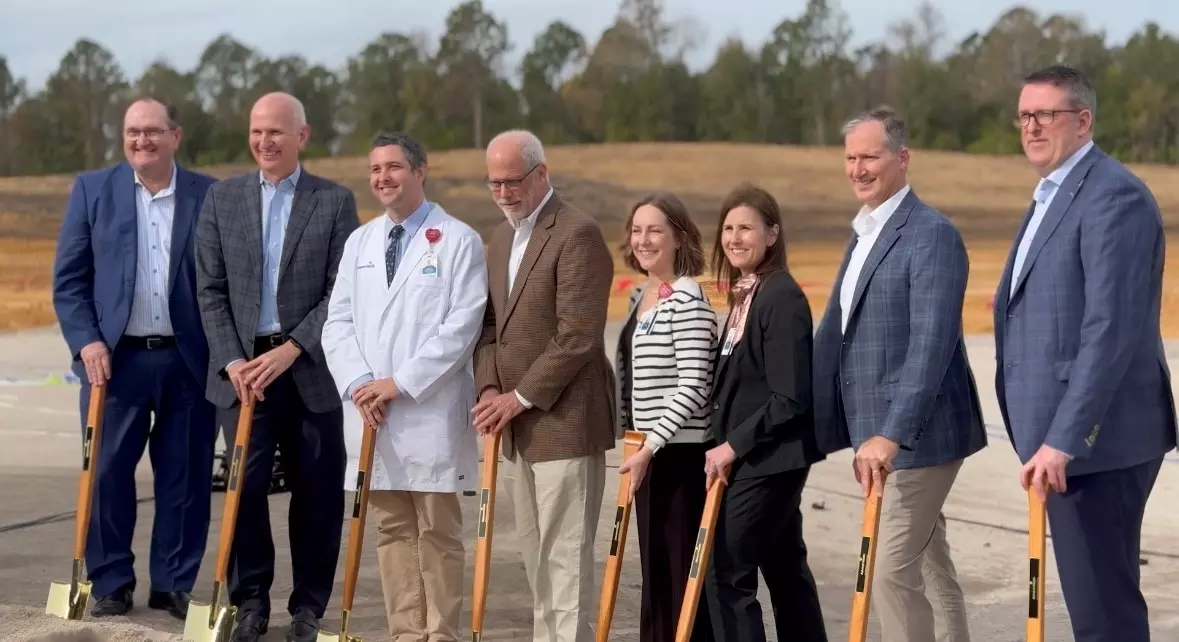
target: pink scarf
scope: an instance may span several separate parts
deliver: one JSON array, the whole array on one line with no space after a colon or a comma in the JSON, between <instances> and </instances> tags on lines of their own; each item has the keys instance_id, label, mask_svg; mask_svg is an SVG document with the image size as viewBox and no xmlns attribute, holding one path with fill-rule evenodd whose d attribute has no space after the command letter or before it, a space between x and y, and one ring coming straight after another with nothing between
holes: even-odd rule
<instances>
[{"instance_id":1,"label":"pink scarf","mask_svg":"<svg viewBox=\"0 0 1179 642\"><path fill-rule=\"evenodd\" d=\"M754 292L759 284L759 275L754 274L739 278L732 290L737 303L730 309L726 324L731 334L731 341L734 345L739 341L743 334ZM726 341L730 340L726 336Z\"/></svg>"}]
</instances>

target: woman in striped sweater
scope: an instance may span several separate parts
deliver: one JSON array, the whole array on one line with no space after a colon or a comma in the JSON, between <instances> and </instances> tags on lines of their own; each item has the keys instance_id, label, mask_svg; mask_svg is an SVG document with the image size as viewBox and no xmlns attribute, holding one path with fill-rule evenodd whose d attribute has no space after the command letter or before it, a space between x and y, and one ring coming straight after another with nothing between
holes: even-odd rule
<instances>
[{"instance_id":1,"label":"woman in striped sweater","mask_svg":"<svg viewBox=\"0 0 1179 642\"><path fill-rule=\"evenodd\" d=\"M694 278L703 272L704 263L700 232L679 200L672 194L657 193L635 204L627 223L629 241L621 248L626 265L648 277L632 294L627 319L620 335L615 363L621 427L641 431L645 436L644 447L620 466L620 473L631 473L631 495L635 505L643 581L639 642L664 642L673 640L705 499L704 468L713 364L717 343L717 318L704 291ZM707 607L698 608L692 641L713 640Z\"/></svg>"}]
</instances>

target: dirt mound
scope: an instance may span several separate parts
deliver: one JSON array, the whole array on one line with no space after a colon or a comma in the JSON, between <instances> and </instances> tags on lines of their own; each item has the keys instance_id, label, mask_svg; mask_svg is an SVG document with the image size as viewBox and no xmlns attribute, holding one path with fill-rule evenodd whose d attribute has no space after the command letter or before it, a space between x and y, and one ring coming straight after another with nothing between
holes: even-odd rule
<instances>
[{"instance_id":1,"label":"dirt mound","mask_svg":"<svg viewBox=\"0 0 1179 642\"><path fill-rule=\"evenodd\" d=\"M179 642L182 636L157 631L124 621L112 620L97 620L69 621L46 614L41 610L31 608L0 605L0 642Z\"/></svg>"}]
</instances>

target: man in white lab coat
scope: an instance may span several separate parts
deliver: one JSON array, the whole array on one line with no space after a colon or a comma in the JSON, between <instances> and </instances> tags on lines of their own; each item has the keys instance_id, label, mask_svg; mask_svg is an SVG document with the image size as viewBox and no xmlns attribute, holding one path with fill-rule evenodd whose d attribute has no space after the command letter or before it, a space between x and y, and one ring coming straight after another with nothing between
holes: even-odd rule
<instances>
[{"instance_id":1,"label":"man in white lab coat","mask_svg":"<svg viewBox=\"0 0 1179 642\"><path fill-rule=\"evenodd\" d=\"M370 151L370 187L386 211L357 229L346 241L321 338L328 365L345 405L345 436L348 454L347 490L354 490L364 423L378 426L370 496L372 519L378 528L377 551L390 632L393 640L457 641L464 585L464 550L458 493L477 484L477 443L469 410L475 403L472 357L482 325L488 289L483 241L473 229L423 197L428 168L423 147L406 134L377 136Z\"/></svg>"}]
</instances>

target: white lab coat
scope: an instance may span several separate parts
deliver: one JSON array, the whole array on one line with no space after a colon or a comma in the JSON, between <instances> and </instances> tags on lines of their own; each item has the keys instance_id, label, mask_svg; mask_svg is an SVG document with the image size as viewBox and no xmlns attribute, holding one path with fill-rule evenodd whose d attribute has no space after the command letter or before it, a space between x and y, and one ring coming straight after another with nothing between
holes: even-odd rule
<instances>
[{"instance_id":1,"label":"white lab coat","mask_svg":"<svg viewBox=\"0 0 1179 642\"><path fill-rule=\"evenodd\" d=\"M355 491L363 422L346 389L366 373L377 379L392 377L405 392L388 405L384 422L378 433L370 488L374 490L406 490L432 492L454 492L473 489L477 483L477 440L470 412L475 402L472 357L482 326L488 291L484 246L479 234L436 204L410 241L391 285L387 285L385 262L385 216L376 217L353 232L345 244L322 333L322 345L330 371L344 403L344 430L348 461L344 490ZM433 247L437 275L426 274L428 244L426 231L433 228L442 234Z\"/></svg>"}]
</instances>

